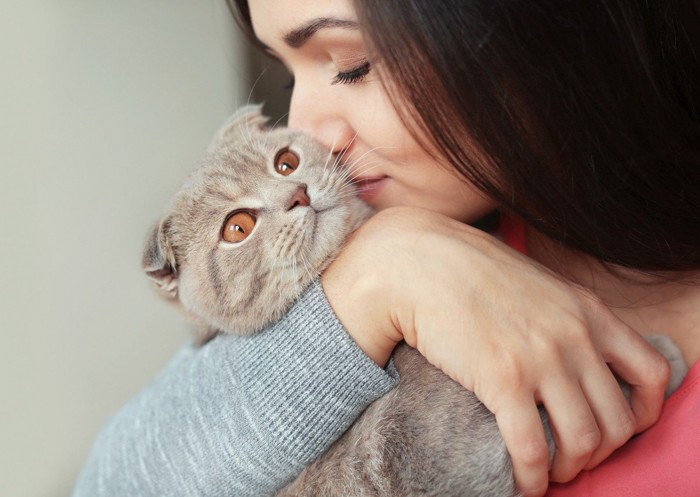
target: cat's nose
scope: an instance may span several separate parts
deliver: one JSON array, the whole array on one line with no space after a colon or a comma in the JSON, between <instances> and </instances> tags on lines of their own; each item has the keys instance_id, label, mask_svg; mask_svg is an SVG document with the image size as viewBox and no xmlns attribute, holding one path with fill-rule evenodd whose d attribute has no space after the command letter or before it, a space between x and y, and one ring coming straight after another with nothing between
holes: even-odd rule
<instances>
[{"instance_id":1,"label":"cat's nose","mask_svg":"<svg viewBox=\"0 0 700 497\"><path fill-rule=\"evenodd\" d=\"M301 184L296 190L291 197L289 202L287 212L299 206L306 207L310 206L311 201L307 193L307 185Z\"/></svg>"}]
</instances>

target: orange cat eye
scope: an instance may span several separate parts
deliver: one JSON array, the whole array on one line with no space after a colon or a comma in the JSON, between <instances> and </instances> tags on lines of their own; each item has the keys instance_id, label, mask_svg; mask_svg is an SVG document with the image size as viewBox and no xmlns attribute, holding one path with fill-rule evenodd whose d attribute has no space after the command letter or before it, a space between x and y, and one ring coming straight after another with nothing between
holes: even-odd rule
<instances>
[{"instance_id":1,"label":"orange cat eye","mask_svg":"<svg viewBox=\"0 0 700 497\"><path fill-rule=\"evenodd\" d=\"M235 211L227 217L222 230L221 238L225 241L231 243L239 243L246 239L252 231L256 223L256 218L254 214L248 211Z\"/></svg>"},{"instance_id":2,"label":"orange cat eye","mask_svg":"<svg viewBox=\"0 0 700 497\"><path fill-rule=\"evenodd\" d=\"M276 155L274 165L275 171L284 176L288 176L294 172L299 165L299 158L297 154L288 149L283 149Z\"/></svg>"}]
</instances>

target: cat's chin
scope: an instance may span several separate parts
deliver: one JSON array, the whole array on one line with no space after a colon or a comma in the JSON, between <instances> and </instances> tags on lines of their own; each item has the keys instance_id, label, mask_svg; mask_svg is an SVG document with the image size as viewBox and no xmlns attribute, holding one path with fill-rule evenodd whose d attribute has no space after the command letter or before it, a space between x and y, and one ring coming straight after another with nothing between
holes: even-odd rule
<instances>
[{"instance_id":1,"label":"cat's chin","mask_svg":"<svg viewBox=\"0 0 700 497\"><path fill-rule=\"evenodd\" d=\"M352 205L337 205L316 212L311 235L307 241L308 253L313 254L310 261L306 261L317 274L321 273L337 255L350 234L366 221L374 212L369 206L358 199L353 199Z\"/></svg>"}]
</instances>

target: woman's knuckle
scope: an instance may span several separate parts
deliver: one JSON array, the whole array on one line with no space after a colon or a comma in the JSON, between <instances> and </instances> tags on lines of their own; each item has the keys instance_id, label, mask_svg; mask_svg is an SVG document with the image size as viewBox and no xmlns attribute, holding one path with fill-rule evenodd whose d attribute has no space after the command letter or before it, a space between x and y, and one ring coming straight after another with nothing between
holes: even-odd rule
<instances>
[{"instance_id":1,"label":"woman's knuckle","mask_svg":"<svg viewBox=\"0 0 700 497\"><path fill-rule=\"evenodd\" d=\"M592 428L588 428L579 433L575 444L573 450L574 455L579 457L585 455L592 453L600 445L602 438L600 431L597 427Z\"/></svg>"},{"instance_id":2,"label":"woman's knuckle","mask_svg":"<svg viewBox=\"0 0 700 497\"><path fill-rule=\"evenodd\" d=\"M522 363L517 354L505 351L499 355L498 362L498 368L495 373L497 381L496 382L501 388L507 391L519 391L524 385L525 375Z\"/></svg>"},{"instance_id":3,"label":"woman's knuckle","mask_svg":"<svg viewBox=\"0 0 700 497\"><path fill-rule=\"evenodd\" d=\"M663 355L659 353L656 353L653 360L649 364L647 372L647 378L650 384L651 384L655 387L664 388L668 382L671 372L669 363Z\"/></svg>"},{"instance_id":4,"label":"woman's knuckle","mask_svg":"<svg viewBox=\"0 0 700 497\"><path fill-rule=\"evenodd\" d=\"M549 460L549 453L547 445L543 441L532 439L522 444L517 453L517 456L520 461L527 466L543 466L547 464Z\"/></svg>"},{"instance_id":5,"label":"woman's knuckle","mask_svg":"<svg viewBox=\"0 0 700 497\"><path fill-rule=\"evenodd\" d=\"M633 436L636 430L636 420L631 410L627 410L625 414L621 415L613 439L617 447L623 444Z\"/></svg>"},{"instance_id":6,"label":"woman's knuckle","mask_svg":"<svg viewBox=\"0 0 700 497\"><path fill-rule=\"evenodd\" d=\"M584 316L578 315L574 315L566 329L566 342L568 347L572 347L578 350L583 349L590 349L592 346L592 341L588 322Z\"/></svg>"}]
</instances>

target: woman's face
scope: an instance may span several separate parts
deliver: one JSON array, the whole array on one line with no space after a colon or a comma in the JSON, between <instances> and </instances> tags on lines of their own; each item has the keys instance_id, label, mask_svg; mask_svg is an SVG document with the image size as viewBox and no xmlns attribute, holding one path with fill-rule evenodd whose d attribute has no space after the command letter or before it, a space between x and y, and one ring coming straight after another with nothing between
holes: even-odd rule
<instances>
[{"instance_id":1,"label":"woman's face","mask_svg":"<svg viewBox=\"0 0 700 497\"><path fill-rule=\"evenodd\" d=\"M361 197L378 210L393 206L410 206L426 208L465 222L476 220L494 208L495 204L454 173L445 162L422 149L410 135L390 102L365 49L351 0L249 0L253 28L259 40L268 47L270 54L282 61L295 78L289 113L289 126L310 133L340 156L358 187Z\"/></svg>"}]
</instances>

